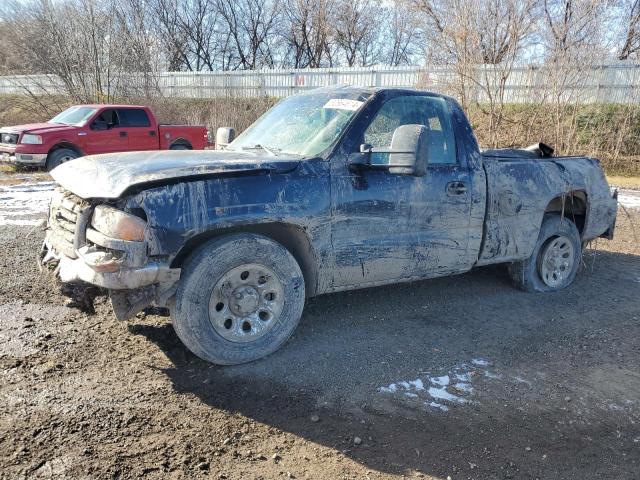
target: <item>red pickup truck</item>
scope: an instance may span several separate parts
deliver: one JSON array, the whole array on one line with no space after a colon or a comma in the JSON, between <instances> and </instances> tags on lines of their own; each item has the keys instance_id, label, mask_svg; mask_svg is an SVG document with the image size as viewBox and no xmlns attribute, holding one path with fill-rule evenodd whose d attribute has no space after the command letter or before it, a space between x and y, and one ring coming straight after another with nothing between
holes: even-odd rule
<instances>
[{"instance_id":1,"label":"red pickup truck","mask_svg":"<svg viewBox=\"0 0 640 480\"><path fill-rule=\"evenodd\" d=\"M45 123L30 124L0 128L0 160L18 165L44 167L49 170L69 160L86 155L128 151L163 150L203 150L209 143L209 134L206 126L168 125L158 124L151 110L144 106L118 105L77 105L69 108Z\"/></svg>"}]
</instances>

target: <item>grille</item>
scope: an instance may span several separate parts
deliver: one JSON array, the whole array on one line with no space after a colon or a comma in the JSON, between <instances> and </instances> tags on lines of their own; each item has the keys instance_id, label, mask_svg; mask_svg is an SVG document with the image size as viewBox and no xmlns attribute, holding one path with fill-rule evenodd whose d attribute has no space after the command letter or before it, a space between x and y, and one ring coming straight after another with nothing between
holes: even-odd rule
<instances>
[{"instance_id":1,"label":"grille","mask_svg":"<svg viewBox=\"0 0 640 480\"><path fill-rule=\"evenodd\" d=\"M18 142L19 134L9 133L0 133L0 139L1 143L8 144L17 144Z\"/></svg>"},{"instance_id":2,"label":"grille","mask_svg":"<svg viewBox=\"0 0 640 480\"><path fill-rule=\"evenodd\" d=\"M91 211L88 203L70 192L58 187L54 192L51 202L49 214L49 230L48 239L55 250L71 258L77 258L76 249L82 246L86 240L85 234L87 220Z\"/></svg>"}]
</instances>

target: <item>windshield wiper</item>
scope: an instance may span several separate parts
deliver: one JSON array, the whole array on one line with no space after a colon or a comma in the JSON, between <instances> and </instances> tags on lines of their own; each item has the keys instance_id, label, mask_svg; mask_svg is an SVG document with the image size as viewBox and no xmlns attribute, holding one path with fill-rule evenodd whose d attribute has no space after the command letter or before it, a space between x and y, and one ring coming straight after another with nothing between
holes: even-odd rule
<instances>
[{"instance_id":1,"label":"windshield wiper","mask_svg":"<svg viewBox=\"0 0 640 480\"><path fill-rule=\"evenodd\" d=\"M245 146L241 148L244 150L248 150L261 149L273 156L278 156L277 152L281 149L276 149L272 147L265 146L260 144L256 144L252 146Z\"/></svg>"}]
</instances>

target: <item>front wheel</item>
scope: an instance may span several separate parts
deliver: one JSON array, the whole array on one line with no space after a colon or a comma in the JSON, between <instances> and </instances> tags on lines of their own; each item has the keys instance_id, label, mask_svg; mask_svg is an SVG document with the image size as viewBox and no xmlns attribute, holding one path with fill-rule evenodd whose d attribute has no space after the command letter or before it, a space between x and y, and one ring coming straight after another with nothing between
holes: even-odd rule
<instances>
[{"instance_id":1,"label":"front wheel","mask_svg":"<svg viewBox=\"0 0 640 480\"><path fill-rule=\"evenodd\" d=\"M79 157L78 153L73 150L66 148L60 148L50 153L47 157L46 166L47 171L50 171L61 164L71 160Z\"/></svg>"},{"instance_id":2,"label":"front wheel","mask_svg":"<svg viewBox=\"0 0 640 480\"><path fill-rule=\"evenodd\" d=\"M526 260L509 264L509 273L514 284L522 290L532 292L544 292L555 291L565 288L573 282L578 270L582 253L582 248L579 231L572 221L557 214L545 214L536 245L530 258Z\"/></svg>"},{"instance_id":3,"label":"front wheel","mask_svg":"<svg viewBox=\"0 0 640 480\"><path fill-rule=\"evenodd\" d=\"M234 234L209 241L195 251L185 262L174 305L171 310L172 322L177 335L192 352L204 360L223 365L240 364L261 358L277 350L290 336L297 326L303 310L305 298L305 284L299 265L289 251L269 238L254 234Z\"/></svg>"}]
</instances>

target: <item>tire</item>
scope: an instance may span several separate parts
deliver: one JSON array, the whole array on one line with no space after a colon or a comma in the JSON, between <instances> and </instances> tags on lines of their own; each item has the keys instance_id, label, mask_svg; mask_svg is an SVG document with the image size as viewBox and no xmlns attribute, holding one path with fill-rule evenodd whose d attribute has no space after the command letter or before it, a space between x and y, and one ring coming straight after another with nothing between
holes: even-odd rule
<instances>
[{"instance_id":1,"label":"tire","mask_svg":"<svg viewBox=\"0 0 640 480\"><path fill-rule=\"evenodd\" d=\"M305 283L300 267L291 253L282 246L269 238L255 234L241 233L214 239L195 250L184 263L175 302L171 309L172 324L177 335L189 350L202 359L220 365L229 365L245 363L261 358L277 350L291 335L299 323L305 300Z\"/></svg>"},{"instance_id":2,"label":"tire","mask_svg":"<svg viewBox=\"0 0 640 480\"><path fill-rule=\"evenodd\" d=\"M579 232L575 224L568 217L561 218L560 214L545 214L543 220L538 239L531 256L526 260L509 264L508 269L511 279L516 287L527 292L546 292L557 291L567 287L573 282L578 271L582 254L582 246Z\"/></svg>"},{"instance_id":3,"label":"tire","mask_svg":"<svg viewBox=\"0 0 640 480\"><path fill-rule=\"evenodd\" d=\"M171 145L170 150L192 150L192 149L189 145L185 144L173 144L175 145Z\"/></svg>"},{"instance_id":4,"label":"tire","mask_svg":"<svg viewBox=\"0 0 640 480\"><path fill-rule=\"evenodd\" d=\"M76 151L69 149L65 148L61 148L53 151L47 156L46 167L47 171L49 171L65 162L79 157L80 155Z\"/></svg>"}]
</instances>

